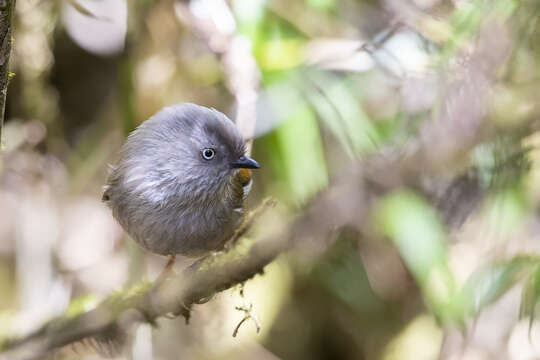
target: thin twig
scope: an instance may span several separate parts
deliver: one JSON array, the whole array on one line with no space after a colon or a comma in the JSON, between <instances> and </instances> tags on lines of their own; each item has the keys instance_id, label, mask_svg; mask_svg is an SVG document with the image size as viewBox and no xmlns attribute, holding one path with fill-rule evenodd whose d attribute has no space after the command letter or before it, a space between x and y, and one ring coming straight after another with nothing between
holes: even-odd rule
<instances>
[{"instance_id":1,"label":"thin twig","mask_svg":"<svg viewBox=\"0 0 540 360\"><path fill-rule=\"evenodd\" d=\"M240 328L244 322L248 320L252 320L255 324L257 333L259 333L262 327L260 322L254 313L253 309L253 305L251 302L248 307L245 302L244 287L244 282L240 286L239 294L242 299L244 303L242 306L235 307L236 310L244 312L244 316L242 320L238 323L233 332L232 337L236 337Z\"/></svg>"},{"instance_id":2,"label":"thin twig","mask_svg":"<svg viewBox=\"0 0 540 360\"><path fill-rule=\"evenodd\" d=\"M239 330L243 323L249 320L251 320L255 323L257 333L259 333L262 327L261 326L260 322L253 312L253 304L248 305L250 306L245 306L245 305L237 307L235 307L236 310L244 312L245 314L242 320L238 323L233 332L232 336L235 337L237 336Z\"/></svg>"}]
</instances>

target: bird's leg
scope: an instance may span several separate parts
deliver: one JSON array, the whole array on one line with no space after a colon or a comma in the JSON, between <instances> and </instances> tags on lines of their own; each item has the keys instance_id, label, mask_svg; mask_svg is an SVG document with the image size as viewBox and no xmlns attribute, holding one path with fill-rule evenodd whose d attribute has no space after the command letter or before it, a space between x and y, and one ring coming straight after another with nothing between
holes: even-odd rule
<instances>
[{"instance_id":1,"label":"bird's leg","mask_svg":"<svg viewBox=\"0 0 540 360\"><path fill-rule=\"evenodd\" d=\"M166 272L164 271L168 272L171 271L176 259L176 255L171 255L163 271Z\"/></svg>"},{"instance_id":2,"label":"bird's leg","mask_svg":"<svg viewBox=\"0 0 540 360\"><path fill-rule=\"evenodd\" d=\"M166 265L161 273L156 280L156 284L161 284L170 274L173 270L173 266L175 262L176 258L176 255L171 255Z\"/></svg>"}]
</instances>

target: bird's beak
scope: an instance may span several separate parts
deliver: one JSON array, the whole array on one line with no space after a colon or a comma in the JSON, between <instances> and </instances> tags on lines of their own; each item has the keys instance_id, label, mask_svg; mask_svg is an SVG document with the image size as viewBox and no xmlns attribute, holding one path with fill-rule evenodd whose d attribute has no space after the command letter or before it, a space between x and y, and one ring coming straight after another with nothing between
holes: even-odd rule
<instances>
[{"instance_id":1,"label":"bird's beak","mask_svg":"<svg viewBox=\"0 0 540 360\"><path fill-rule=\"evenodd\" d=\"M258 169L260 166L257 161L249 157L245 156L241 156L239 159L231 163L231 167L235 168Z\"/></svg>"}]
</instances>

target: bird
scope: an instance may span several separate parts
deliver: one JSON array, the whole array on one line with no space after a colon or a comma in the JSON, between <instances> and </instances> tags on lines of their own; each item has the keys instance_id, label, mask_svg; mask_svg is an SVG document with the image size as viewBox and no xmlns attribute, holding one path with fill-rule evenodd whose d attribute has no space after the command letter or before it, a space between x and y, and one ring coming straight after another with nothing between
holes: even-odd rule
<instances>
[{"instance_id":1,"label":"bird","mask_svg":"<svg viewBox=\"0 0 540 360\"><path fill-rule=\"evenodd\" d=\"M102 199L112 211L112 215L131 238L145 249L153 253L168 256L169 260L164 271L171 269L177 255L196 258L221 249L241 223L244 215L244 203L253 183L251 170L260 168L259 162L246 155L246 142L236 126L227 116L217 110L190 103L180 103L162 109L131 132L122 146L117 162L112 166L103 191Z\"/></svg>"}]
</instances>

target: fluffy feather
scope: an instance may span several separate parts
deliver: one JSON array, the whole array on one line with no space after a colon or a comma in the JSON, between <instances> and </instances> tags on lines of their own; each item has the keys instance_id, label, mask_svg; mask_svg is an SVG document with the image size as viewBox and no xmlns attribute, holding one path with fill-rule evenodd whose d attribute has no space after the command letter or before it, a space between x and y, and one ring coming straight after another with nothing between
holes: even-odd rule
<instances>
[{"instance_id":1,"label":"fluffy feather","mask_svg":"<svg viewBox=\"0 0 540 360\"><path fill-rule=\"evenodd\" d=\"M180 254L188 256L199 256L219 248L231 236L241 217L240 210L251 185L251 174L244 169L234 169L230 164L245 154L245 142L235 125L224 115L216 110L192 104L181 104L165 108L143 123L129 135L121 151L120 159L111 172L103 193L103 200L111 207L114 216L133 239L148 250L165 255ZM215 158L209 161L202 158L201 151L206 148L215 149Z\"/></svg>"}]
</instances>

